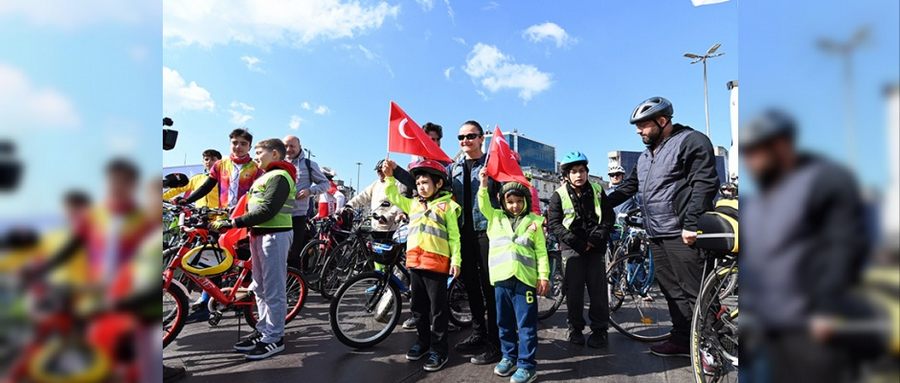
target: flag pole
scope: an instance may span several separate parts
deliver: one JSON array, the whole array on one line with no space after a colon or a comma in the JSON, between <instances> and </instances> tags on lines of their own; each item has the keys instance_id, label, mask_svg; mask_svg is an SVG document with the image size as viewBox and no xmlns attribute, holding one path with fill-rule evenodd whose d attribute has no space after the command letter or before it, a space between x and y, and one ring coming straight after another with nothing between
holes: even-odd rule
<instances>
[{"instance_id":1,"label":"flag pole","mask_svg":"<svg viewBox=\"0 0 900 383\"><path fill-rule=\"evenodd\" d=\"M385 159L388 160L390 159L390 141L391 131L390 133L391 125L391 115L393 103L393 101L389 101L389 120L388 129L389 131L386 150L386 155Z\"/></svg>"}]
</instances>

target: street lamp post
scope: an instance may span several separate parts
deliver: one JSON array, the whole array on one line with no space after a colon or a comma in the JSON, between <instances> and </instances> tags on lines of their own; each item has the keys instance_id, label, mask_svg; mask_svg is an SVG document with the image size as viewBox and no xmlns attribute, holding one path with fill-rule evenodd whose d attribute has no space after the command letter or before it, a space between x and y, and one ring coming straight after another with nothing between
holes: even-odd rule
<instances>
[{"instance_id":1,"label":"street lamp post","mask_svg":"<svg viewBox=\"0 0 900 383\"><path fill-rule=\"evenodd\" d=\"M845 113L844 120L848 149L848 159L851 166L855 166L856 157L855 132L854 120L855 114L855 107L853 101L853 92L854 84L852 56L856 49L862 45L868 38L868 28L862 27L856 31L852 37L848 41L841 43L825 38L818 40L818 47L827 53L833 53L839 55L843 62L844 88L844 103Z\"/></svg>"},{"instance_id":2,"label":"street lamp post","mask_svg":"<svg viewBox=\"0 0 900 383\"><path fill-rule=\"evenodd\" d=\"M694 60L690 63L693 64L703 62L703 68L704 92L705 105L706 127L706 133L712 142L710 132L708 98L707 71L707 61L708 59L720 56L724 54L724 52L716 53L717 49L722 45L719 42L710 47L705 55L701 55L690 53L685 53L684 57Z\"/></svg>"},{"instance_id":3,"label":"street lamp post","mask_svg":"<svg viewBox=\"0 0 900 383\"><path fill-rule=\"evenodd\" d=\"M360 182L360 170L361 162L356 162L358 173L357 171L356 189L358 193Z\"/></svg>"}]
</instances>

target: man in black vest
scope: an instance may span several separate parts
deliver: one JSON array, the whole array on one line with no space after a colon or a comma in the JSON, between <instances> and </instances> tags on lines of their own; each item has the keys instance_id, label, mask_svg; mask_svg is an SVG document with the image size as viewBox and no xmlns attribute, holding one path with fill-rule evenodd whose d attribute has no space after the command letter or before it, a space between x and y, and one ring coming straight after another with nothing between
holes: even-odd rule
<instances>
[{"instance_id":1,"label":"man in black vest","mask_svg":"<svg viewBox=\"0 0 900 383\"><path fill-rule=\"evenodd\" d=\"M655 276L666 299L673 325L672 337L665 342L651 347L650 352L659 356L689 356L690 321L701 281L703 259L693 245L697 236L697 220L702 213L712 209L719 182L717 175L713 148L707 136L686 126L672 123L673 106L666 98L653 97L644 101L635 108L630 119L647 148L640 157L637 164L623 184L608 196L609 203L616 207L640 191L641 197L640 205L644 216L645 228L651 240L650 246L655 266Z\"/></svg>"}]
</instances>

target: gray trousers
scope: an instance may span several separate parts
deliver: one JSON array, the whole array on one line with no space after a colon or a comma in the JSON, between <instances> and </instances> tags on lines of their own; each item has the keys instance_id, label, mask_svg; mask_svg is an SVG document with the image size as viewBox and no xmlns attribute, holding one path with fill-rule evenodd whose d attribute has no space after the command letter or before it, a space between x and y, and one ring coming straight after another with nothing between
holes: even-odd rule
<instances>
[{"instance_id":1,"label":"gray trousers","mask_svg":"<svg viewBox=\"0 0 900 383\"><path fill-rule=\"evenodd\" d=\"M262 342L273 343L282 339L284 335L285 318L287 313L286 300L286 282L287 274L286 261L293 237L293 231L286 231L259 235L250 234L250 242L252 269L252 283L250 288L255 292L259 320L256 329L262 336Z\"/></svg>"}]
</instances>

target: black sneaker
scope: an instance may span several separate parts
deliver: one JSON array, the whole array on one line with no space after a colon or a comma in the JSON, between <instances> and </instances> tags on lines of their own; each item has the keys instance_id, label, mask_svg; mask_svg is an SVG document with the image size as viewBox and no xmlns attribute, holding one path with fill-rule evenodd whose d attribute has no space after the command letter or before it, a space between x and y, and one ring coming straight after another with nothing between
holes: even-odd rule
<instances>
[{"instance_id":1,"label":"black sneaker","mask_svg":"<svg viewBox=\"0 0 900 383\"><path fill-rule=\"evenodd\" d=\"M573 344L581 346L585 344L585 341L584 336L581 330L569 330L568 335L568 341Z\"/></svg>"},{"instance_id":2,"label":"black sneaker","mask_svg":"<svg viewBox=\"0 0 900 383\"><path fill-rule=\"evenodd\" d=\"M241 352L248 352L254 350L256 346L262 339L262 334L256 331L255 331L246 338L244 340L237 343L233 346L234 350Z\"/></svg>"},{"instance_id":3,"label":"black sneaker","mask_svg":"<svg viewBox=\"0 0 900 383\"><path fill-rule=\"evenodd\" d=\"M500 361L502 357L501 353L498 347L493 345L488 345L484 353L478 355L471 358L470 361L472 364L481 365L492 364L496 363Z\"/></svg>"},{"instance_id":4,"label":"black sneaker","mask_svg":"<svg viewBox=\"0 0 900 383\"><path fill-rule=\"evenodd\" d=\"M407 360L416 361L420 359L425 356L428 352L428 347L425 347L418 343L415 343L409 350L406 355Z\"/></svg>"},{"instance_id":5,"label":"black sneaker","mask_svg":"<svg viewBox=\"0 0 900 383\"><path fill-rule=\"evenodd\" d=\"M460 353L466 354L466 353L470 354L475 353L482 350L485 346L485 342L483 336L477 334L473 334L468 337L455 345L454 350Z\"/></svg>"},{"instance_id":6,"label":"black sneaker","mask_svg":"<svg viewBox=\"0 0 900 383\"><path fill-rule=\"evenodd\" d=\"M428 354L428 358L423 368L427 371L432 372L438 371L442 369L449 359L445 356L441 355L433 351Z\"/></svg>"},{"instance_id":7,"label":"black sneaker","mask_svg":"<svg viewBox=\"0 0 900 383\"><path fill-rule=\"evenodd\" d=\"M267 343L260 341L253 350L245 355L246 359L253 360L261 360L272 356L283 351L284 349L283 338L273 343Z\"/></svg>"},{"instance_id":8,"label":"black sneaker","mask_svg":"<svg viewBox=\"0 0 900 383\"><path fill-rule=\"evenodd\" d=\"M417 320L415 317L411 317L404 321L401 328L409 330L416 329L417 325Z\"/></svg>"},{"instance_id":9,"label":"black sneaker","mask_svg":"<svg viewBox=\"0 0 900 383\"><path fill-rule=\"evenodd\" d=\"M588 338L587 343L588 346L594 348L602 348L608 346L608 336L607 331L593 331Z\"/></svg>"}]
</instances>

